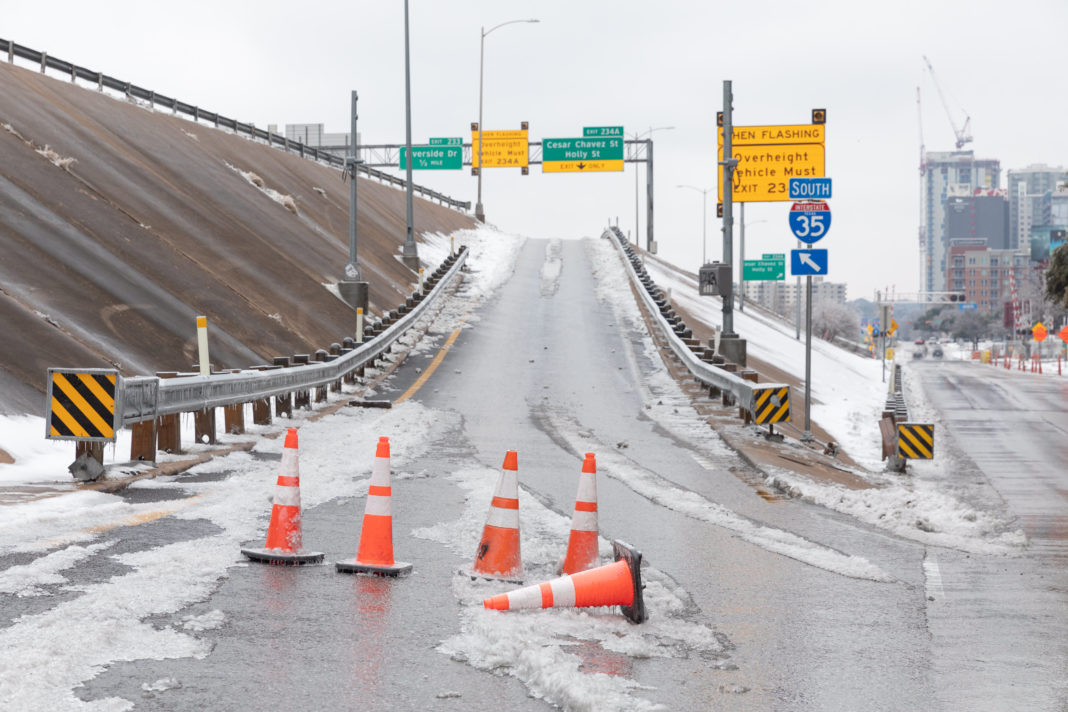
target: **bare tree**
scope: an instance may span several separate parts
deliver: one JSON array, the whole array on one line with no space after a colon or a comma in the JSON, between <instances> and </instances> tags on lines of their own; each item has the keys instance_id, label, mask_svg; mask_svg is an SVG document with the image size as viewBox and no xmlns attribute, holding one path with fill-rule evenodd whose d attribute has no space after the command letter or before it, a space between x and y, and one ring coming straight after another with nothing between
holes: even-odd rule
<instances>
[{"instance_id":1,"label":"bare tree","mask_svg":"<svg viewBox=\"0 0 1068 712\"><path fill-rule=\"evenodd\" d=\"M813 302L813 333L828 341L833 341L838 335L855 341L860 330L860 316L855 310L843 304L825 301Z\"/></svg>"}]
</instances>

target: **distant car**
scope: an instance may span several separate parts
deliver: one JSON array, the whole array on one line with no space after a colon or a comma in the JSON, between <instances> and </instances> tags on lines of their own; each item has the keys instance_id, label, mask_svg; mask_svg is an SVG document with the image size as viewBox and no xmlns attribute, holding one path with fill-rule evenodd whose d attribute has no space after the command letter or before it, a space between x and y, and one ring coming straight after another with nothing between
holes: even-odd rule
<instances>
[{"instance_id":1,"label":"distant car","mask_svg":"<svg viewBox=\"0 0 1068 712\"><path fill-rule=\"evenodd\" d=\"M923 338L917 338L914 342L915 345L924 345L925 342Z\"/></svg>"},{"instance_id":2,"label":"distant car","mask_svg":"<svg viewBox=\"0 0 1068 712\"><path fill-rule=\"evenodd\" d=\"M924 354L925 353L921 350L915 350L912 354L913 359L918 359L923 358Z\"/></svg>"},{"instance_id":3,"label":"distant car","mask_svg":"<svg viewBox=\"0 0 1068 712\"><path fill-rule=\"evenodd\" d=\"M935 347L931 353L932 357L939 358L943 357L943 350L939 347Z\"/></svg>"}]
</instances>

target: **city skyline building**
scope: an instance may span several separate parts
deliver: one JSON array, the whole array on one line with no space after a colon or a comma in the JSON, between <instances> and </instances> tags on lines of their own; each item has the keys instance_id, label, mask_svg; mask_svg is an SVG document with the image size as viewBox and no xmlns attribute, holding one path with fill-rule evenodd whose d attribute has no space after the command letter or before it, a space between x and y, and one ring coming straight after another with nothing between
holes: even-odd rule
<instances>
[{"instance_id":1,"label":"city skyline building","mask_svg":"<svg viewBox=\"0 0 1068 712\"><path fill-rule=\"evenodd\" d=\"M974 195L976 190L998 189L1000 185L1000 162L996 159L977 159L971 150L965 151L927 152L924 157L924 169L922 195L921 256L921 291L946 291L946 282L949 241L946 214L947 198Z\"/></svg>"}]
</instances>

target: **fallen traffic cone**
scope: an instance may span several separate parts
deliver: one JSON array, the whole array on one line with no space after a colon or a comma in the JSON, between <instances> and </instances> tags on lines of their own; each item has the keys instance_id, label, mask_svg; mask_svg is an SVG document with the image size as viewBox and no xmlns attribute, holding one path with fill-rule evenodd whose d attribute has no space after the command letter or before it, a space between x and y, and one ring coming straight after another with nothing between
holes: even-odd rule
<instances>
[{"instance_id":1,"label":"fallen traffic cone","mask_svg":"<svg viewBox=\"0 0 1068 712\"><path fill-rule=\"evenodd\" d=\"M254 561L283 565L298 565L321 562L325 555L321 552L303 552L302 547L301 509L299 485L299 461L297 428L289 428L286 435L265 547L261 549L241 549L244 555Z\"/></svg>"},{"instance_id":2,"label":"fallen traffic cone","mask_svg":"<svg viewBox=\"0 0 1068 712\"><path fill-rule=\"evenodd\" d=\"M572 574L595 567L599 560L596 473L595 453L586 453L582 466L569 538L567 552L561 569L563 574Z\"/></svg>"},{"instance_id":3,"label":"fallen traffic cone","mask_svg":"<svg viewBox=\"0 0 1068 712\"><path fill-rule=\"evenodd\" d=\"M378 443L367 498L357 554L354 560L336 562L336 571L348 573L367 573L379 576L401 576L411 572L413 564L394 560L392 540L392 518L390 472L390 449L388 437L381 437Z\"/></svg>"},{"instance_id":4,"label":"fallen traffic cone","mask_svg":"<svg viewBox=\"0 0 1068 712\"><path fill-rule=\"evenodd\" d=\"M472 569L479 576L521 583L523 574L520 551L517 458L517 451L507 451L505 458Z\"/></svg>"},{"instance_id":5,"label":"fallen traffic cone","mask_svg":"<svg viewBox=\"0 0 1068 712\"><path fill-rule=\"evenodd\" d=\"M484 599L485 609L503 610L620 605L622 613L633 623L641 623L648 618L644 605L640 572L642 553L617 539L613 544L615 559L614 563L570 575L565 575L553 580Z\"/></svg>"}]
</instances>

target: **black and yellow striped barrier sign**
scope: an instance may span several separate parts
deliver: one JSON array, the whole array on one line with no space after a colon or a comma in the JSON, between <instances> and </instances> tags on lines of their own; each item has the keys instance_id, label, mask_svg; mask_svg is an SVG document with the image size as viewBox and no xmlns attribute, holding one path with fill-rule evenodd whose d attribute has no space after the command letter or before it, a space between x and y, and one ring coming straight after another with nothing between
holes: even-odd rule
<instances>
[{"instance_id":1,"label":"black and yellow striped barrier sign","mask_svg":"<svg viewBox=\"0 0 1068 712\"><path fill-rule=\"evenodd\" d=\"M771 387L753 389L753 412L754 422L759 425L790 421L789 386L776 385Z\"/></svg>"},{"instance_id":2,"label":"black and yellow striped barrier sign","mask_svg":"<svg viewBox=\"0 0 1068 712\"><path fill-rule=\"evenodd\" d=\"M897 425L898 435L898 444L897 453L899 457L907 459L932 459L934 454L934 424L901 423Z\"/></svg>"},{"instance_id":3,"label":"black and yellow striped barrier sign","mask_svg":"<svg viewBox=\"0 0 1068 712\"><path fill-rule=\"evenodd\" d=\"M115 441L117 371L97 369L49 369L48 390L49 411L47 415L48 438L84 441Z\"/></svg>"}]
</instances>

